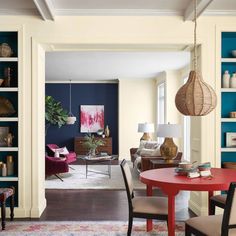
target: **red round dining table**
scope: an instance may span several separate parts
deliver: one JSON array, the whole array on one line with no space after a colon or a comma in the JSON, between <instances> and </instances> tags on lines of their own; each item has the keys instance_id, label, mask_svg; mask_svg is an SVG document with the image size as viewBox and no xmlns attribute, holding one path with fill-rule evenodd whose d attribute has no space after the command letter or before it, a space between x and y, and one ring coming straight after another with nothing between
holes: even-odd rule
<instances>
[{"instance_id":1,"label":"red round dining table","mask_svg":"<svg viewBox=\"0 0 236 236\"><path fill-rule=\"evenodd\" d=\"M231 182L236 182L236 170L231 169L213 168L211 170L212 176L211 178L207 177L189 178L186 176L180 176L175 173L175 168L164 168L160 169L154 169L142 172L140 175L140 179L146 186L148 196L152 196L152 188L157 187L161 188L164 193L168 196L168 236L175 236L175 197L179 191L183 190L188 191L208 191L208 198L212 197L214 191L219 191L228 190L229 186ZM152 220L147 220L147 231L152 230Z\"/></svg>"}]
</instances>

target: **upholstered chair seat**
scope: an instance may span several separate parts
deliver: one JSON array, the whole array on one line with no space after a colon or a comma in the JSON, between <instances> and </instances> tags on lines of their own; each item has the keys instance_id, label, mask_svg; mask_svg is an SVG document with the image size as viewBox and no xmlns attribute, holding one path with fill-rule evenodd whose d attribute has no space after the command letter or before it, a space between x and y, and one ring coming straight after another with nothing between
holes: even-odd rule
<instances>
[{"instance_id":1,"label":"upholstered chair seat","mask_svg":"<svg viewBox=\"0 0 236 236\"><path fill-rule=\"evenodd\" d=\"M167 215L168 213L168 202L167 198L163 197L135 197L132 199L133 211L135 213L141 213L158 214Z\"/></svg>"},{"instance_id":2,"label":"upholstered chair seat","mask_svg":"<svg viewBox=\"0 0 236 236\"><path fill-rule=\"evenodd\" d=\"M185 228L185 236L190 236L194 235L199 236L236 236L236 183L231 183L230 186L225 202L224 213L223 215L219 215L201 216L192 218L186 221ZM217 200L224 201L225 197L226 196L217 196Z\"/></svg>"}]
</instances>

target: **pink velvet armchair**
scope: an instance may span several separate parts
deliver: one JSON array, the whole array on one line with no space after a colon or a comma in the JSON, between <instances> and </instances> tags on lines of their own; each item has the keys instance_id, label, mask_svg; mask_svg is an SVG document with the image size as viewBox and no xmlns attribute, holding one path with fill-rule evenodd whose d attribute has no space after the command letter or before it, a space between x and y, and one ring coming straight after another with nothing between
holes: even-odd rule
<instances>
[{"instance_id":1,"label":"pink velvet armchair","mask_svg":"<svg viewBox=\"0 0 236 236\"><path fill-rule=\"evenodd\" d=\"M62 154L59 156L62 156L66 158L66 162L69 164L76 161L76 153L74 152L69 152L69 154L63 155ZM59 149L60 147L55 144L47 144L46 149L47 147L47 152L49 156L54 156L54 151L55 149Z\"/></svg>"},{"instance_id":2,"label":"pink velvet armchair","mask_svg":"<svg viewBox=\"0 0 236 236\"><path fill-rule=\"evenodd\" d=\"M49 176L54 175L62 181L63 181L61 177L57 174L63 173L65 173L69 172L69 167L67 162L65 161L67 160L63 160L60 158L53 157L47 156L45 158L45 173L46 177Z\"/></svg>"}]
</instances>

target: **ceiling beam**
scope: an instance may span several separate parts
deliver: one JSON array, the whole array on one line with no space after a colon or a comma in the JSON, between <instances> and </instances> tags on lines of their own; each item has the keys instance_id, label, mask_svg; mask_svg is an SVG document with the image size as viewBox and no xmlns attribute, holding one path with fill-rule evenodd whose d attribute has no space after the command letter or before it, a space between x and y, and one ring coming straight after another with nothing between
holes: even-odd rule
<instances>
[{"instance_id":1,"label":"ceiling beam","mask_svg":"<svg viewBox=\"0 0 236 236\"><path fill-rule=\"evenodd\" d=\"M194 18L194 1L192 0L186 9L184 13L184 21L192 21ZM213 0L198 0L197 3L197 17L198 17L206 10L209 5Z\"/></svg>"},{"instance_id":2,"label":"ceiling beam","mask_svg":"<svg viewBox=\"0 0 236 236\"><path fill-rule=\"evenodd\" d=\"M43 20L50 20L54 21L55 19L55 9L51 1L52 0L33 0Z\"/></svg>"}]
</instances>

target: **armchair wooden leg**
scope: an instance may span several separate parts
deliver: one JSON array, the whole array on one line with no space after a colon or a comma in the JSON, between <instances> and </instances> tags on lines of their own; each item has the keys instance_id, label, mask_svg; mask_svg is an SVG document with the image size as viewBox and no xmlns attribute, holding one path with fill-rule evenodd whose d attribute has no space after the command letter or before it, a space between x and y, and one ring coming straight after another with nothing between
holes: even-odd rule
<instances>
[{"instance_id":1,"label":"armchair wooden leg","mask_svg":"<svg viewBox=\"0 0 236 236\"><path fill-rule=\"evenodd\" d=\"M6 219L6 203L4 200L1 204L1 211L2 225L2 230L5 230L5 226L6 222L5 223Z\"/></svg>"},{"instance_id":2,"label":"armchair wooden leg","mask_svg":"<svg viewBox=\"0 0 236 236\"><path fill-rule=\"evenodd\" d=\"M129 220L128 229L127 236L131 236L133 221L133 216L129 214Z\"/></svg>"}]
</instances>

